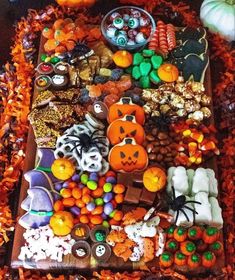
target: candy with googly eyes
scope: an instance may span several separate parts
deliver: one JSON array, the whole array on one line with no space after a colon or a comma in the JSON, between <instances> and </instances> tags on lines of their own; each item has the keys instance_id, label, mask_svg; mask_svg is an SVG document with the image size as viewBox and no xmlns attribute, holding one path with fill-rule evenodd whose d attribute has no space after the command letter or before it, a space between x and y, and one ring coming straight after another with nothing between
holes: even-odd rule
<instances>
[{"instance_id":1,"label":"candy with googly eyes","mask_svg":"<svg viewBox=\"0 0 235 280\"><path fill-rule=\"evenodd\" d=\"M115 27L118 29L122 29L124 25L124 20L120 17L116 17L113 21L114 28Z\"/></svg>"},{"instance_id":2,"label":"candy with googly eyes","mask_svg":"<svg viewBox=\"0 0 235 280\"><path fill-rule=\"evenodd\" d=\"M121 33L117 36L116 41L116 43L120 46L126 46L128 40L126 35L125 35Z\"/></svg>"},{"instance_id":3,"label":"candy with googly eyes","mask_svg":"<svg viewBox=\"0 0 235 280\"><path fill-rule=\"evenodd\" d=\"M110 27L109 25L106 31L106 33L107 37L112 38L116 35L117 30L118 29L114 27L110 25Z\"/></svg>"},{"instance_id":4,"label":"candy with googly eyes","mask_svg":"<svg viewBox=\"0 0 235 280\"><path fill-rule=\"evenodd\" d=\"M131 9L131 16L136 17L134 18L138 18L142 16L141 15L140 11L133 9Z\"/></svg>"},{"instance_id":5,"label":"candy with googly eyes","mask_svg":"<svg viewBox=\"0 0 235 280\"><path fill-rule=\"evenodd\" d=\"M129 28L135 29L139 27L139 20L137 18L131 17L130 18L128 21L128 24Z\"/></svg>"},{"instance_id":6,"label":"candy with googly eyes","mask_svg":"<svg viewBox=\"0 0 235 280\"><path fill-rule=\"evenodd\" d=\"M135 39L135 37L138 33L136 30L132 29L131 28L128 32L128 37L133 40Z\"/></svg>"},{"instance_id":7,"label":"candy with googly eyes","mask_svg":"<svg viewBox=\"0 0 235 280\"><path fill-rule=\"evenodd\" d=\"M120 13L116 12L112 13L110 17L110 21L113 21L115 18L120 17L121 17Z\"/></svg>"},{"instance_id":8,"label":"candy with googly eyes","mask_svg":"<svg viewBox=\"0 0 235 280\"><path fill-rule=\"evenodd\" d=\"M130 15L128 14L124 14L123 16L123 20L126 22L128 22L128 19L129 21Z\"/></svg>"},{"instance_id":9,"label":"candy with googly eyes","mask_svg":"<svg viewBox=\"0 0 235 280\"><path fill-rule=\"evenodd\" d=\"M146 41L144 34L141 32L140 32L136 35L135 39L136 43L142 43Z\"/></svg>"},{"instance_id":10,"label":"candy with googly eyes","mask_svg":"<svg viewBox=\"0 0 235 280\"><path fill-rule=\"evenodd\" d=\"M150 19L146 17L140 17L139 19L139 23L141 27L144 27L149 25L150 23Z\"/></svg>"}]
</instances>

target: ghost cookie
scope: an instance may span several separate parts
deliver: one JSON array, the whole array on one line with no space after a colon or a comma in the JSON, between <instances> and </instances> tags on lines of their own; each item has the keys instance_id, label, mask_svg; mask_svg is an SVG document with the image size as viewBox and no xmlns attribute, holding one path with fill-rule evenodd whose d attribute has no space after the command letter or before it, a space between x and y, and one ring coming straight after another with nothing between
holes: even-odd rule
<instances>
[{"instance_id":1,"label":"ghost cookie","mask_svg":"<svg viewBox=\"0 0 235 280\"><path fill-rule=\"evenodd\" d=\"M97 119L102 119L100 120L107 119L108 112L108 108L107 108L106 104L100 101L95 101L97 102L94 102L91 109L92 113Z\"/></svg>"},{"instance_id":2,"label":"ghost cookie","mask_svg":"<svg viewBox=\"0 0 235 280\"><path fill-rule=\"evenodd\" d=\"M94 244L92 247L92 254L95 259L99 262L103 262L108 260L110 258L111 254L111 250L110 246L106 243L99 242L99 243Z\"/></svg>"},{"instance_id":3,"label":"ghost cookie","mask_svg":"<svg viewBox=\"0 0 235 280\"><path fill-rule=\"evenodd\" d=\"M89 258L88 257L90 256L91 250L89 243L83 240L81 241L79 241L75 243L74 244L72 247L72 252L73 256L79 259Z\"/></svg>"}]
</instances>

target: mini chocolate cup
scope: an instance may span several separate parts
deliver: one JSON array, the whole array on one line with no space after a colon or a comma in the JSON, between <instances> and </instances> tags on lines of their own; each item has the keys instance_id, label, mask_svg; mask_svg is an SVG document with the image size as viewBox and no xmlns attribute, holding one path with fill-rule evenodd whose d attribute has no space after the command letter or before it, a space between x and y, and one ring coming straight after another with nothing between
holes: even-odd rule
<instances>
[{"instance_id":1,"label":"mini chocolate cup","mask_svg":"<svg viewBox=\"0 0 235 280\"><path fill-rule=\"evenodd\" d=\"M74 243L74 245L72 247L72 254L75 258L80 259L85 259L90 257L91 253L91 248L88 242L84 241L85 240L81 240ZM80 249L81 249L85 251L87 253L84 255L79 256L77 251Z\"/></svg>"},{"instance_id":2,"label":"mini chocolate cup","mask_svg":"<svg viewBox=\"0 0 235 280\"><path fill-rule=\"evenodd\" d=\"M95 226L95 227L91 229L90 233L90 237L93 242L105 242L107 236L109 232L109 229L108 228L101 225L99 225ZM95 235L97 231L104 231L105 235L105 239L103 241L99 240L96 239Z\"/></svg>"},{"instance_id":3,"label":"mini chocolate cup","mask_svg":"<svg viewBox=\"0 0 235 280\"><path fill-rule=\"evenodd\" d=\"M57 74L64 75L68 74L69 70L69 66L70 66L68 63L64 62L57 62L59 63L55 64L54 68L54 72ZM58 68L61 66L64 66L65 69L63 70Z\"/></svg>"},{"instance_id":4,"label":"mini chocolate cup","mask_svg":"<svg viewBox=\"0 0 235 280\"><path fill-rule=\"evenodd\" d=\"M91 249L92 256L99 262L104 262L108 260L111 257L112 251L110 247L107 243L99 242L94 244L93 245ZM105 248L105 252L102 254L103 248ZM97 255L97 253L99 253L103 255Z\"/></svg>"},{"instance_id":5,"label":"mini chocolate cup","mask_svg":"<svg viewBox=\"0 0 235 280\"><path fill-rule=\"evenodd\" d=\"M71 232L71 234L72 238L76 240L76 241L81 240L87 240L89 237L90 230L89 226L85 224L79 223L80 224L76 224L73 228ZM85 232L84 236L82 237L81 237L77 235L76 234L76 230L79 228L84 228Z\"/></svg>"},{"instance_id":6,"label":"mini chocolate cup","mask_svg":"<svg viewBox=\"0 0 235 280\"><path fill-rule=\"evenodd\" d=\"M42 91L47 89L51 86L52 82L50 77L47 75L38 75L40 76L36 77L35 82L35 84L34 82L36 88L38 89L36 90ZM41 86L36 83L41 79L45 79L47 80L47 84L45 86Z\"/></svg>"},{"instance_id":7,"label":"mini chocolate cup","mask_svg":"<svg viewBox=\"0 0 235 280\"><path fill-rule=\"evenodd\" d=\"M56 74L54 75L53 75L51 79L52 81L52 85L55 90L60 90L66 88L68 83L68 77L64 75ZM62 76L64 80L63 82L58 84L59 83L55 83L55 79L60 77L62 78Z\"/></svg>"},{"instance_id":8,"label":"mini chocolate cup","mask_svg":"<svg viewBox=\"0 0 235 280\"><path fill-rule=\"evenodd\" d=\"M42 62L39 64L38 65L36 69L37 72L42 75L48 75L54 72L54 65L52 63L46 62L48 63L44 62ZM44 71L43 68L44 64L46 67L47 65L49 69L47 70L45 69Z\"/></svg>"}]
</instances>

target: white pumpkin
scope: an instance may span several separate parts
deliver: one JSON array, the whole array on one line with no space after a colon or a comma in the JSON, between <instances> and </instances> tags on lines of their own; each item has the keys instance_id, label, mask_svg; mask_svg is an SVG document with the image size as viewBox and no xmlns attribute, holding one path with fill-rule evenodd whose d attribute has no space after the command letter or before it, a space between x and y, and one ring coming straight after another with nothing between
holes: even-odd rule
<instances>
[{"instance_id":1,"label":"white pumpkin","mask_svg":"<svg viewBox=\"0 0 235 280\"><path fill-rule=\"evenodd\" d=\"M204 0L201 6L200 13L200 17L205 27L208 27L211 32L219 33L223 36L229 41L231 41L235 40L235 0Z\"/></svg>"}]
</instances>

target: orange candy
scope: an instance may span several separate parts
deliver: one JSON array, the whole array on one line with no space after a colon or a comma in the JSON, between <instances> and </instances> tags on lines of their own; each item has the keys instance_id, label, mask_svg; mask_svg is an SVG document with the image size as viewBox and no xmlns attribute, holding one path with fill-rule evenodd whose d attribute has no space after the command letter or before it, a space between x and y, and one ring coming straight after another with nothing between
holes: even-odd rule
<instances>
[{"instance_id":1,"label":"orange candy","mask_svg":"<svg viewBox=\"0 0 235 280\"><path fill-rule=\"evenodd\" d=\"M109 220L109 224L112 225L119 225L119 222L115 220L113 218Z\"/></svg>"},{"instance_id":2,"label":"orange candy","mask_svg":"<svg viewBox=\"0 0 235 280\"><path fill-rule=\"evenodd\" d=\"M88 204L91 200L91 196L88 194L86 194L82 196L82 201L86 204Z\"/></svg>"},{"instance_id":3,"label":"orange candy","mask_svg":"<svg viewBox=\"0 0 235 280\"><path fill-rule=\"evenodd\" d=\"M89 95L91 98L95 98L101 96L102 92L100 86L98 85L90 85L92 86L87 86L87 87L89 91Z\"/></svg>"},{"instance_id":4,"label":"orange candy","mask_svg":"<svg viewBox=\"0 0 235 280\"><path fill-rule=\"evenodd\" d=\"M91 197L97 198L101 197L103 194L103 188L102 187L98 187L96 190L92 191L91 195L93 196Z\"/></svg>"},{"instance_id":5,"label":"orange candy","mask_svg":"<svg viewBox=\"0 0 235 280\"><path fill-rule=\"evenodd\" d=\"M76 27L75 32L76 37L79 41L80 38L80 40L84 38L86 35L86 34L82 28L78 27Z\"/></svg>"},{"instance_id":6,"label":"orange candy","mask_svg":"<svg viewBox=\"0 0 235 280\"><path fill-rule=\"evenodd\" d=\"M113 218L115 221L121 221L123 216L123 215L122 211L117 210L114 215Z\"/></svg>"},{"instance_id":7,"label":"orange candy","mask_svg":"<svg viewBox=\"0 0 235 280\"><path fill-rule=\"evenodd\" d=\"M75 42L71 41L66 41L65 40L64 45L67 49L69 51L73 50L73 49L75 46Z\"/></svg>"},{"instance_id":8,"label":"orange candy","mask_svg":"<svg viewBox=\"0 0 235 280\"><path fill-rule=\"evenodd\" d=\"M62 53L66 52L66 48L64 46L60 45L59 46L55 48L55 53Z\"/></svg>"},{"instance_id":9,"label":"orange candy","mask_svg":"<svg viewBox=\"0 0 235 280\"><path fill-rule=\"evenodd\" d=\"M80 222L86 224L90 223L89 222L89 219L87 215L81 215L80 218Z\"/></svg>"},{"instance_id":10,"label":"orange candy","mask_svg":"<svg viewBox=\"0 0 235 280\"><path fill-rule=\"evenodd\" d=\"M70 207L74 206L76 201L75 198L71 197L67 198L64 198L62 201L64 206L69 207Z\"/></svg>"},{"instance_id":11,"label":"orange candy","mask_svg":"<svg viewBox=\"0 0 235 280\"><path fill-rule=\"evenodd\" d=\"M82 192L80 188L76 187L72 189L72 196L76 199L80 199L82 196Z\"/></svg>"},{"instance_id":12,"label":"orange candy","mask_svg":"<svg viewBox=\"0 0 235 280\"><path fill-rule=\"evenodd\" d=\"M98 206L90 213L93 215L99 215L103 213L103 206Z\"/></svg>"},{"instance_id":13,"label":"orange candy","mask_svg":"<svg viewBox=\"0 0 235 280\"><path fill-rule=\"evenodd\" d=\"M90 218L90 222L95 225L101 224L103 221L102 217L98 215L91 215Z\"/></svg>"},{"instance_id":14,"label":"orange candy","mask_svg":"<svg viewBox=\"0 0 235 280\"><path fill-rule=\"evenodd\" d=\"M49 39L53 39L54 37L54 31L51 29L47 27L45 27L42 32L42 34L45 38Z\"/></svg>"},{"instance_id":15,"label":"orange candy","mask_svg":"<svg viewBox=\"0 0 235 280\"><path fill-rule=\"evenodd\" d=\"M71 31L75 30L76 26L73 22L66 24L64 28L64 31L67 33Z\"/></svg>"},{"instance_id":16,"label":"orange candy","mask_svg":"<svg viewBox=\"0 0 235 280\"><path fill-rule=\"evenodd\" d=\"M106 178L105 177L101 177L100 179L99 177L98 184L99 187L103 187L103 186L106 182Z\"/></svg>"},{"instance_id":17,"label":"orange candy","mask_svg":"<svg viewBox=\"0 0 235 280\"><path fill-rule=\"evenodd\" d=\"M65 35L65 37L67 41L72 40L76 42L77 40L76 34L72 31L71 31Z\"/></svg>"},{"instance_id":18,"label":"orange candy","mask_svg":"<svg viewBox=\"0 0 235 280\"><path fill-rule=\"evenodd\" d=\"M87 209L86 206L82 208L81 209L81 213L82 215L86 215L90 213Z\"/></svg>"},{"instance_id":19,"label":"orange candy","mask_svg":"<svg viewBox=\"0 0 235 280\"><path fill-rule=\"evenodd\" d=\"M72 192L71 189L62 188L60 191L61 196L64 198L68 198L72 196Z\"/></svg>"},{"instance_id":20,"label":"orange candy","mask_svg":"<svg viewBox=\"0 0 235 280\"><path fill-rule=\"evenodd\" d=\"M76 182L72 182L72 181L68 183L68 188L72 189L76 187L77 187L77 183Z\"/></svg>"},{"instance_id":21,"label":"orange candy","mask_svg":"<svg viewBox=\"0 0 235 280\"><path fill-rule=\"evenodd\" d=\"M82 189L82 195L89 194L91 194L91 190L89 188L85 187Z\"/></svg>"},{"instance_id":22,"label":"orange candy","mask_svg":"<svg viewBox=\"0 0 235 280\"><path fill-rule=\"evenodd\" d=\"M54 39L55 39L60 42L64 41L65 39L66 41L66 33L61 30L56 30L54 34Z\"/></svg>"},{"instance_id":23,"label":"orange candy","mask_svg":"<svg viewBox=\"0 0 235 280\"><path fill-rule=\"evenodd\" d=\"M64 206L61 200L57 200L54 204L53 206L54 210L54 211L58 212L59 211L63 211L64 210Z\"/></svg>"},{"instance_id":24,"label":"orange candy","mask_svg":"<svg viewBox=\"0 0 235 280\"><path fill-rule=\"evenodd\" d=\"M121 194L124 193L125 189L125 186L121 184L116 184L113 188L113 192L117 194Z\"/></svg>"},{"instance_id":25,"label":"orange candy","mask_svg":"<svg viewBox=\"0 0 235 280\"><path fill-rule=\"evenodd\" d=\"M106 179L108 177L115 177L116 179L116 173L113 171L108 171L105 175Z\"/></svg>"},{"instance_id":26,"label":"orange candy","mask_svg":"<svg viewBox=\"0 0 235 280\"><path fill-rule=\"evenodd\" d=\"M118 204L123 202L124 200L124 195L122 194L117 194L114 199L115 199L115 200Z\"/></svg>"},{"instance_id":27,"label":"orange candy","mask_svg":"<svg viewBox=\"0 0 235 280\"><path fill-rule=\"evenodd\" d=\"M59 45L59 41L58 41L54 39L48 39L44 45L44 49L46 52L50 52L54 51L57 46Z\"/></svg>"},{"instance_id":28,"label":"orange candy","mask_svg":"<svg viewBox=\"0 0 235 280\"><path fill-rule=\"evenodd\" d=\"M66 22L62 19L58 19L54 22L53 27L55 30L58 29L62 29L64 27L65 23Z\"/></svg>"},{"instance_id":29,"label":"orange candy","mask_svg":"<svg viewBox=\"0 0 235 280\"><path fill-rule=\"evenodd\" d=\"M77 199L75 203L77 207L82 208L86 205L85 204L82 200L83 199Z\"/></svg>"}]
</instances>

